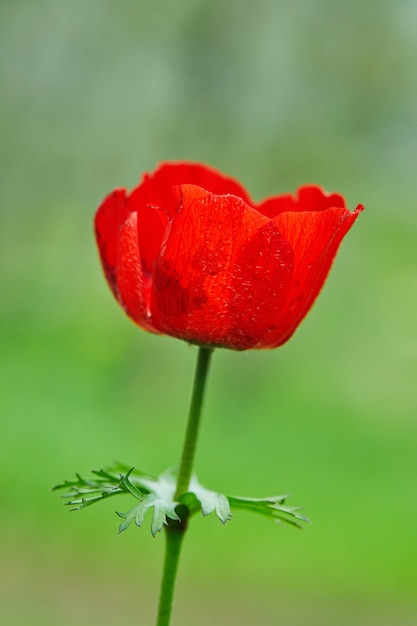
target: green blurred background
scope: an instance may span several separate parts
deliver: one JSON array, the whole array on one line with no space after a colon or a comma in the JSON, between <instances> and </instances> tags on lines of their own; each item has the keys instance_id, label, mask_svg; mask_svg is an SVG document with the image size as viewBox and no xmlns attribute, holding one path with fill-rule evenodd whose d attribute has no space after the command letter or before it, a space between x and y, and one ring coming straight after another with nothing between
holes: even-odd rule
<instances>
[{"instance_id":1,"label":"green blurred background","mask_svg":"<svg viewBox=\"0 0 417 626\"><path fill-rule=\"evenodd\" d=\"M148 335L135 328L115 304L101 274L92 233L94 208L114 186L134 187L143 171L151 171L159 161L186 159L206 162L241 180L257 200L313 181L345 195L352 210L361 201L367 208L344 242L328 282L315 307L289 343L275 352L216 352L197 457L197 471L203 484L229 493L259 495L290 491L315 523L301 532L241 513L224 527L215 519L195 519L184 545L173 624L188 626L217 624L407 626L417 620L416 443L417 306L416 208L417 116L417 4L411 0L386 1L192 0L0 1L1 127L1 438L1 553L0 618L7 625L51 626L153 624L164 545L161 535L152 541L148 524L118 536L114 508L128 508L131 502L111 502L71 515L49 487L79 471L85 474L117 459L155 473L178 461L197 351L176 340Z\"/></svg>"}]
</instances>

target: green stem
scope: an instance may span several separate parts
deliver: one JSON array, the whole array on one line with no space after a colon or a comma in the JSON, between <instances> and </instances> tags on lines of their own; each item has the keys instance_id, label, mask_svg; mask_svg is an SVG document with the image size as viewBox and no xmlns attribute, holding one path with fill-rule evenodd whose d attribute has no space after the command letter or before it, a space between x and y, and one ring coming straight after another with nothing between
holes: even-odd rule
<instances>
[{"instance_id":1,"label":"green stem","mask_svg":"<svg viewBox=\"0 0 417 626\"><path fill-rule=\"evenodd\" d=\"M169 626L172 609L175 581L177 572L182 541L185 534L186 524L176 522L169 520L166 530L166 547L162 582L161 587L157 626Z\"/></svg>"},{"instance_id":2,"label":"green stem","mask_svg":"<svg viewBox=\"0 0 417 626\"><path fill-rule=\"evenodd\" d=\"M200 346L199 351L186 433L178 476L176 492L173 499L177 501L188 489L192 472L206 383L213 349ZM158 614L157 626L169 626L172 609L174 589L182 541L187 527L188 511L185 506L180 505L176 508L181 521L169 520L166 530L166 548Z\"/></svg>"},{"instance_id":3,"label":"green stem","mask_svg":"<svg viewBox=\"0 0 417 626\"><path fill-rule=\"evenodd\" d=\"M186 492L188 488L192 472L201 414L204 395L211 357L213 350L212 348L199 347L198 357L188 421L181 462L178 475L177 487L174 499L178 500L180 496Z\"/></svg>"}]
</instances>

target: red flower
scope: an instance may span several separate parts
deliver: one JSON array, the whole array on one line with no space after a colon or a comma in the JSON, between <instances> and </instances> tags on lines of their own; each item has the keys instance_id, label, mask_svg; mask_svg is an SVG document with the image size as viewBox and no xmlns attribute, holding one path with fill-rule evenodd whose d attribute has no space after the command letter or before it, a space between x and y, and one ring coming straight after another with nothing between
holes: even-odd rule
<instances>
[{"instance_id":1,"label":"red flower","mask_svg":"<svg viewBox=\"0 0 417 626\"><path fill-rule=\"evenodd\" d=\"M327 194L315 186L301 187L295 196L287 195L273 197L256 204L236 181L204 165L186 163L172 164L162 164L152 175L145 174L140 185L129 194L123 189L117 189L106 198L97 211L95 225L98 246L106 278L116 298L129 317L145 330L177 337L196 344L225 347L238 350L276 347L287 341L310 309L322 286L341 241L363 209L360 204L352 214L339 194Z\"/></svg>"}]
</instances>

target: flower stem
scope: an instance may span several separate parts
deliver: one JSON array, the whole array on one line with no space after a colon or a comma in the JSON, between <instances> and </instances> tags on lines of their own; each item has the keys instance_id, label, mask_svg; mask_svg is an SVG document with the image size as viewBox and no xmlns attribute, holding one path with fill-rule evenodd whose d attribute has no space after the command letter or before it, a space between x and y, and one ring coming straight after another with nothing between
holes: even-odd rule
<instances>
[{"instance_id":1,"label":"flower stem","mask_svg":"<svg viewBox=\"0 0 417 626\"><path fill-rule=\"evenodd\" d=\"M178 566L181 547L185 532L186 527L186 523L169 520L166 530L166 544L163 577L161 586L159 606L157 622L157 626L169 626L173 602L175 582Z\"/></svg>"},{"instance_id":2,"label":"flower stem","mask_svg":"<svg viewBox=\"0 0 417 626\"><path fill-rule=\"evenodd\" d=\"M174 500L178 500L180 496L186 492L188 488L192 472L206 383L213 349L200 346L199 350L187 427ZM185 506L180 505L176 508L181 521L169 520L166 530L166 547L162 582L161 587L157 626L169 626L172 607L175 582L182 542L187 527L188 511Z\"/></svg>"},{"instance_id":3,"label":"flower stem","mask_svg":"<svg viewBox=\"0 0 417 626\"><path fill-rule=\"evenodd\" d=\"M213 350L212 348L199 347L198 357L191 402L186 433L178 476L176 492L174 498L176 500L187 491L191 477L199 428L204 395L211 357Z\"/></svg>"}]
</instances>

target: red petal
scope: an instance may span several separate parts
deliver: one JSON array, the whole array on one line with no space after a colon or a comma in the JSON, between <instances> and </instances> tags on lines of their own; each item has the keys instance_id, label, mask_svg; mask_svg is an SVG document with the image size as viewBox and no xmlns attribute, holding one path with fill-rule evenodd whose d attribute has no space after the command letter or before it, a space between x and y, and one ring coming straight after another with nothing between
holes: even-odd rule
<instances>
[{"instance_id":1,"label":"red petal","mask_svg":"<svg viewBox=\"0 0 417 626\"><path fill-rule=\"evenodd\" d=\"M133 193L128 199L128 205L131 211L137 213L138 243L141 255L142 271L145 283L151 281L154 264L159 255L160 250L164 233L168 223L168 216L166 212L156 206L138 202L137 194Z\"/></svg>"},{"instance_id":2,"label":"red petal","mask_svg":"<svg viewBox=\"0 0 417 626\"><path fill-rule=\"evenodd\" d=\"M281 233L294 250L294 271L291 282L291 287L281 313L275 321L276 330L270 330L257 347L263 348L279 346L289 338L311 307L321 288L328 273L341 241L363 209L361 205L352 213L342 208L331 208L314 212L290 212L282 213L273 220Z\"/></svg>"},{"instance_id":3,"label":"red petal","mask_svg":"<svg viewBox=\"0 0 417 626\"><path fill-rule=\"evenodd\" d=\"M338 194L326 194L320 187L311 185L299 188L295 197L289 194L273 197L265 200L259 204L258 210L265 215L272 218L283 212L290 211L322 211L334 207L346 208L344 198Z\"/></svg>"},{"instance_id":4,"label":"red petal","mask_svg":"<svg viewBox=\"0 0 417 626\"><path fill-rule=\"evenodd\" d=\"M180 184L196 184L214 193L240 195L244 200L248 197L244 189L232 179L212 169L202 165L190 163L168 163L161 166L151 175L146 174L141 183L131 194L127 199L127 213L138 212L138 224L139 246L141 254L142 268L145 290L152 276L155 261L159 255L163 237L169 217L173 217L178 207L178 194L175 190Z\"/></svg>"},{"instance_id":5,"label":"red petal","mask_svg":"<svg viewBox=\"0 0 417 626\"><path fill-rule=\"evenodd\" d=\"M116 272L117 250L117 241L119 229L130 213L126 203L126 189L117 189L107 196L98 209L95 218L95 228L96 238L102 264L106 278L112 291L116 296Z\"/></svg>"},{"instance_id":6,"label":"red petal","mask_svg":"<svg viewBox=\"0 0 417 626\"><path fill-rule=\"evenodd\" d=\"M243 202L240 198L230 195L214 195L199 187L186 185L180 187L180 207L172 222L164 247L155 268L151 300L152 322L160 331L192 342L223 346L236 349L247 349L258 343L277 316L287 296L292 269L292 250L279 233L273 222Z\"/></svg>"},{"instance_id":7,"label":"red petal","mask_svg":"<svg viewBox=\"0 0 417 626\"><path fill-rule=\"evenodd\" d=\"M150 206L162 208L169 216L173 217L178 206L178 198L172 187L183 185L196 185L214 194L231 194L239 197L249 204L253 204L245 189L237 182L212 168L195 163L179 162L181 163L164 163L153 174L145 174L140 185L134 191L130 199L134 206Z\"/></svg>"},{"instance_id":8,"label":"red petal","mask_svg":"<svg viewBox=\"0 0 417 626\"><path fill-rule=\"evenodd\" d=\"M137 213L132 213L124 223L119 230L117 245L116 281L117 289L117 298L121 305L125 310L128 316L132 318L137 324L146 330L154 330L150 324L143 281L142 267L138 242Z\"/></svg>"}]
</instances>

